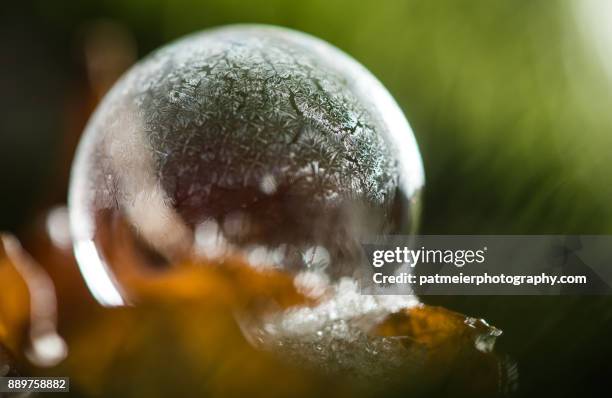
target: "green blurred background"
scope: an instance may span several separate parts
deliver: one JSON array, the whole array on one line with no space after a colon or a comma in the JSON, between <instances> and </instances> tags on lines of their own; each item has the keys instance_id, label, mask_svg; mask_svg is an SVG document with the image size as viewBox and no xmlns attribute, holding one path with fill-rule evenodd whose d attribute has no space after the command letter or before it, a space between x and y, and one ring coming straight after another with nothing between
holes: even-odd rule
<instances>
[{"instance_id":1,"label":"green blurred background","mask_svg":"<svg viewBox=\"0 0 612 398\"><path fill-rule=\"evenodd\" d=\"M389 88L404 110L413 127L423 155L427 181L421 232L426 233L485 234L490 233L521 234L612 233L612 28L607 27L612 15L612 3L604 0L425 1L331 1L227 1L165 0L44 1L3 3L0 20L0 230L21 231L40 209L64 201L71 153L89 113L110 83L131 63L162 44L193 31L229 23L250 22L277 24L311 33L343 49L365 65ZM432 297L425 299L476 316L482 316L505 331L498 347L519 363L519 395L569 396L594 394L608 383L612 370L612 299L597 297Z\"/></svg>"}]
</instances>

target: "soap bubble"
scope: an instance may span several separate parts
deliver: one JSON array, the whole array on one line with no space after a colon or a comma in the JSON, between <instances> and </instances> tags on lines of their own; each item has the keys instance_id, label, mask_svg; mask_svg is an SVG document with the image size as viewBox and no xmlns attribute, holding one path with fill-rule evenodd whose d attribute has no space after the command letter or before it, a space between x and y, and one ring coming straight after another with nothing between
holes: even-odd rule
<instances>
[{"instance_id":1,"label":"soap bubble","mask_svg":"<svg viewBox=\"0 0 612 398\"><path fill-rule=\"evenodd\" d=\"M417 144L405 117L386 89L360 64L336 48L316 38L286 29L261 26L231 26L192 35L159 49L128 71L106 96L87 125L73 166L69 203L74 250L85 281L95 298L104 305L123 305L131 296L122 279L131 273L156 273L193 257L210 258L239 253L256 266L270 266L293 273L320 272L328 282L354 276L360 251L359 244L367 235L412 232L418 222L419 194L425 182ZM126 270L126 264L138 265Z\"/></svg>"}]
</instances>

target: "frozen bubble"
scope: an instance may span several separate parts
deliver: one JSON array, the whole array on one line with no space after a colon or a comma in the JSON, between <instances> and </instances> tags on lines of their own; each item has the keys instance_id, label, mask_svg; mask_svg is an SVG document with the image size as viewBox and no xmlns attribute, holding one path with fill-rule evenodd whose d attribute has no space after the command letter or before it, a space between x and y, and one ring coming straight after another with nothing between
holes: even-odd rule
<instances>
[{"instance_id":1,"label":"frozen bubble","mask_svg":"<svg viewBox=\"0 0 612 398\"><path fill-rule=\"evenodd\" d=\"M126 263L146 275L153 269L159 271L192 256L212 257L224 251L250 253L258 263L269 260L296 275L316 263L332 282L354 276L362 238L375 234L411 232L415 229L419 207L418 200L424 181L420 155L410 126L390 94L364 67L338 49L314 37L286 29L243 24L197 33L159 49L128 71L104 99L87 125L73 165L69 200L70 222L79 267L94 297L107 306L130 302L122 271ZM314 258L302 258L301 252Z\"/></svg>"}]
</instances>

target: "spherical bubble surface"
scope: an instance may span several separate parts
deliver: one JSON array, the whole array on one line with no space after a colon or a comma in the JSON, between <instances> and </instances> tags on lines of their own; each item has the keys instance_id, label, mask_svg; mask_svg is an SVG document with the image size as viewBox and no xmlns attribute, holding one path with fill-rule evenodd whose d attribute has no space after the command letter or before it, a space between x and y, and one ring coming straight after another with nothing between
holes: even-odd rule
<instances>
[{"instance_id":1,"label":"spherical bubble surface","mask_svg":"<svg viewBox=\"0 0 612 398\"><path fill-rule=\"evenodd\" d=\"M186 258L201 257L213 258L230 252L243 254L254 266L274 266L295 273L316 268L332 281L351 276L355 272L360 240L374 234L411 232L418 223L419 195L424 183L421 159L414 136L403 114L389 93L365 68L335 47L305 34L281 28L247 25L226 27L195 34L161 48L132 68L111 90L88 123L73 166L69 203L74 249L82 273L93 295L104 305L122 305L130 294L122 282L125 261L138 266L128 272L158 272Z\"/></svg>"}]
</instances>

